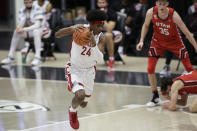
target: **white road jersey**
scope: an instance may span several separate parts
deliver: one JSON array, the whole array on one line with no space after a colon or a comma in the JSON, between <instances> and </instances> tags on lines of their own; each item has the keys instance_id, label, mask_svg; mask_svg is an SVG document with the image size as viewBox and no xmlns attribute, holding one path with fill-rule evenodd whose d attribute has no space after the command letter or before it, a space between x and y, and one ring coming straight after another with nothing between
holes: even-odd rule
<instances>
[{"instance_id":1,"label":"white road jersey","mask_svg":"<svg viewBox=\"0 0 197 131\"><path fill-rule=\"evenodd\" d=\"M44 19L44 17L41 10L35 10L33 7L33 5L31 11L32 12L28 12L26 8L24 7L21 9L20 9L18 17L18 24L23 27L25 26L25 23L29 25L30 26L34 24L36 20L43 19Z\"/></svg>"},{"instance_id":2,"label":"white road jersey","mask_svg":"<svg viewBox=\"0 0 197 131\"><path fill-rule=\"evenodd\" d=\"M85 68L90 68L96 66L94 65L103 61L103 55L100 51L97 45L98 45L100 36L103 34L101 33L99 34L94 36L95 42L96 42L96 46L95 47L91 47L87 45L85 46L81 46L77 45L74 41L72 41L72 45L70 53L70 61L72 66L74 67L74 66L78 68L84 69ZM87 25L85 25L83 26L87 27Z\"/></svg>"},{"instance_id":3,"label":"white road jersey","mask_svg":"<svg viewBox=\"0 0 197 131\"><path fill-rule=\"evenodd\" d=\"M45 0L43 5L41 6L39 5L37 0L33 2L33 7L37 10L38 9L42 10L44 17L45 15L45 20L48 20L50 18L49 14L47 14L46 8L49 3L49 1L47 0Z\"/></svg>"}]
</instances>

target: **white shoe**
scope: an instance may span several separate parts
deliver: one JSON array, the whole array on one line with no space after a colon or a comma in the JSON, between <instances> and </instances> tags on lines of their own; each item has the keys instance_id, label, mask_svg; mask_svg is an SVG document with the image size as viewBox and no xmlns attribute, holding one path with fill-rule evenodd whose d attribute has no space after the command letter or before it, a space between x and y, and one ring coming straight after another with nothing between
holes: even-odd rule
<instances>
[{"instance_id":1,"label":"white shoe","mask_svg":"<svg viewBox=\"0 0 197 131\"><path fill-rule=\"evenodd\" d=\"M7 57L1 61L1 64L11 64L15 63L15 62L14 58L13 58L9 56Z\"/></svg>"},{"instance_id":2,"label":"white shoe","mask_svg":"<svg viewBox=\"0 0 197 131\"><path fill-rule=\"evenodd\" d=\"M170 76L171 75L170 66L169 65L165 65L161 72L160 71L160 76Z\"/></svg>"},{"instance_id":3,"label":"white shoe","mask_svg":"<svg viewBox=\"0 0 197 131\"><path fill-rule=\"evenodd\" d=\"M182 74L183 75L188 74L188 73L185 69Z\"/></svg>"},{"instance_id":4,"label":"white shoe","mask_svg":"<svg viewBox=\"0 0 197 131\"><path fill-rule=\"evenodd\" d=\"M40 58L36 57L35 57L31 63L32 66L36 66L41 64L41 62Z\"/></svg>"},{"instance_id":5,"label":"white shoe","mask_svg":"<svg viewBox=\"0 0 197 131\"><path fill-rule=\"evenodd\" d=\"M154 101L156 102L151 101L146 104L146 106L151 107L153 107L159 105L161 103L161 99L160 98L156 98Z\"/></svg>"}]
</instances>

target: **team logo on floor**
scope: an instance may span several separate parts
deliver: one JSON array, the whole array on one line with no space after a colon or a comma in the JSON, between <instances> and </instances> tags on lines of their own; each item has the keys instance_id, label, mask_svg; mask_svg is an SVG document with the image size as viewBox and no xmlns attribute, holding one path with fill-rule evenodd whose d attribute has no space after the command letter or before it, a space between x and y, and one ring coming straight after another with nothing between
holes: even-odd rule
<instances>
[{"instance_id":1,"label":"team logo on floor","mask_svg":"<svg viewBox=\"0 0 197 131\"><path fill-rule=\"evenodd\" d=\"M25 112L38 110L41 111L47 111L50 109L48 108L38 104L28 102L20 101L4 100L0 100L0 113L16 112Z\"/></svg>"}]
</instances>

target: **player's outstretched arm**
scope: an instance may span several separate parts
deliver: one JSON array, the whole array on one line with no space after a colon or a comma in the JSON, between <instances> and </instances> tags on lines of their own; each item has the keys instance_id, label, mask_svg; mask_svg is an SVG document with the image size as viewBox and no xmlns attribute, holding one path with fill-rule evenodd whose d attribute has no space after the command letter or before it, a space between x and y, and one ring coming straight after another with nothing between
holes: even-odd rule
<instances>
[{"instance_id":1,"label":"player's outstretched arm","mask_svg":"<svg viewBox=\"0 0 197 131\"><path fill-rule=\"evenodd\" d=\"M152 8L147 11L145 21L142 27L140 40L136 47L137 52L138 51L141 51L144 44L144 40L147 34L149 27L150 23L152 19L153 8Z\"/></svg>"},{"instance_id":2,"label":"player's outstretched arm","mask_svg":"<svg viewBox=\"0 0 197 131\"><path fill-rule=\"evenodd\" d=\"M171 88L171 97L170 104L168 109L171 111L175 111L176 110L176 106L178 99L178 91L182 88L183 88L184 85L182 81L180 80L176 80L173 84Z\"/></svg>"},{"instance_id":3,"label":"player's outstretched arm","mask_svg":"<svg viewBox=\"0 0 197 131\"><path fill-rule=\"evenodd\" d=\"M76 29L77 31L78 28L82 28L84 26L81 24L76 24L78 25L74 25L69 27L63 28L59 30L55 33L55 37L58 38L64 37L70 35L72 35Z\"/></svg>"},{"instance_id":4,"label":"player's outstretched arm","mask_svg":"<svg viewBox=\"0 0 197 131\"><path fill-rule=\"evenodd\" d=\"M197 45L196 41L193 36L193 35L188 29L184 23L181 18L176 11L175 11L173 15L173 20L181 30L189 41L193 46L194 47L196 52L197 52Z\"/></svg>"}]
</instances>

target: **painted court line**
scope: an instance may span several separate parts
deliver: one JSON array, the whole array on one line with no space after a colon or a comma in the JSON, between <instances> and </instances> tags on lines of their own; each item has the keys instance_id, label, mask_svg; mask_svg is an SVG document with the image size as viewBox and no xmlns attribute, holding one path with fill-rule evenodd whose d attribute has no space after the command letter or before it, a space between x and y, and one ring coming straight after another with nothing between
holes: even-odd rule
<instances>
[{"instance_id":1,"label":"painted court line","mask_svg":"<svg viewBox=\"0 0 197 131\"><path fill-rule=\"evenodd\" d=\"M90 119L88 118L93 118L106 115L115 113L120 112L126 111L139 108L143 107L147 107L144 105L137 105L133 104L135 105L130 105L122 106L125 108L121 109L115 110L114 111L106 112L98 114L94 114L90 116L84 117L79 118L79 120ZM55 122L52 124L48 124L41 126L31 128L22 130L7 130L10 131L36 131L36 129L38 130L42 130L42 128L49 127L47 128L60 125L62 124L66 124L64 125L68 124L69 126L69 121L63 121L61 122Z\"/></svg>"}]
</instances>

